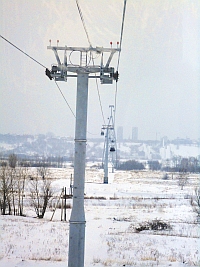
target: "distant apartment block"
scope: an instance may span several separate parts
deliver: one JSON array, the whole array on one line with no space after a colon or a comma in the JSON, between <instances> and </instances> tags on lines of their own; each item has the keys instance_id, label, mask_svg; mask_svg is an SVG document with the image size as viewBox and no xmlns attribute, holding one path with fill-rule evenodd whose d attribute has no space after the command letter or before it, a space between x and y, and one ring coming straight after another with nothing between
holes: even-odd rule
<instances>
[{"instance_id":1,"label":"distant apartment block","mask_svg":"<svg viewBox=\"0 0 200 267\"><path fill-rule=\"evenodd\" d=\"M117 141L119 142L123 141L123 127L121 126L120 125L117 129Z\"/></svg>"},{"instance_id":2,"label":"distant apartment block","mask_svg":"<svg viewBox=\"0 0 200 267\"><path fill-rule=\"evenodd\" d=\"M132 141L137 141L138 139L138 127L132 127Z\"/></svg>"}]
</instances>

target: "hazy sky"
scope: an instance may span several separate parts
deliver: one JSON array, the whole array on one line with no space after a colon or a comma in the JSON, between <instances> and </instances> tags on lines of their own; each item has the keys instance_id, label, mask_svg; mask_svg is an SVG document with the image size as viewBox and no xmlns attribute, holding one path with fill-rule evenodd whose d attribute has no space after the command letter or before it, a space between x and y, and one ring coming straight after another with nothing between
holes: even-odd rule
<instances>
[{"instance_id":1,"label":"hazy sky","mask_svg":"<svg viewBox=\"0 0 200 267\"><path fill-rule=\"evenodd\" d=\"M179 137L200 138L200 42L200 0L127 0L127 5L120 62L116 114L116 128L123 125L125 138L131 137L131 130L134 125L139 128L139 139L155 139L166 135L170 140ZM45 73L45 69L24 55L0 38L1 57L0 72L0 133L33 134L52 132L60 136L74 136L75 119L62 97L54 82L49 80ZM51 38L52 45L56 45L56 40L59 39L59 46L76 46L89 47L88 42L80 19L75 0L36 0L32 1L22 0L0 0L0 34L40 62L49 68L56 62L54 54L51 50L46 50ZM110 40L115 45L120 38L123 0L79 0L91 43L94 47L99 46L110 47ZM100 132L103 121L96 84L94 80L89 79L88 126L88 137L100 137ZM104 114L106 121L110 114L109 105L113 105L115 101L115 85L103 85L99 83L99 90ZM67 82L59 82L60 87L72 109L75 113L76 83L76 78L69 78ZM110 65L116 68L118 54Z\"/></svg>"}]
</instances>

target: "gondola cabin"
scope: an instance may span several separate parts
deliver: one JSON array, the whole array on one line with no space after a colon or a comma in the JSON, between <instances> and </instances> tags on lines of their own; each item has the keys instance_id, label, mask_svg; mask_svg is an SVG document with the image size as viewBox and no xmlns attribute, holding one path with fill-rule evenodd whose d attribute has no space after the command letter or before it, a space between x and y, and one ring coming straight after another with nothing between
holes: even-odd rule
<instances>
[{"instance_id":1,"label":"gondola cabin","mask_svg":"<svg viewBox=\"0 0 200 267\"><path fill-rule=\"evenodd\" d=\"M115 148L113 147L111 147L110 150L110 152L115 152Z\"/></svg>"}]
</instances>

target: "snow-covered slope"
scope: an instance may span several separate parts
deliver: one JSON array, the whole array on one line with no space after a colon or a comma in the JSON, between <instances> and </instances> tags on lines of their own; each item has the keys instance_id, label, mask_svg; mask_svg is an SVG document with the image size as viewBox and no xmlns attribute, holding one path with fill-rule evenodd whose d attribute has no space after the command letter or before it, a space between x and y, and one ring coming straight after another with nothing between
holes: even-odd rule
<instances>
[{"instance_id":1,"label":"snow-covered slope","mask_svg":"<svg viewBox=\"0 0 200 267\"><path fill-rule=\"evenodd\" d=\"M88 167L86 172L85 195L86 228L85 247L85 267L94 266L98 267L107 266L135 266L139 267L150 266L199 266L200 260L199 239L200 235L199 226L196 222L196 215L191 206L189 197L193 192L194 188L199 184L198 175L193 175L189 177L187 185L181 190L176 176L171 177L167 180L162 179L164 173L147 171L133 172L118 171L109 174L109 184L103 184L103 171ZM25 210L27 217L5 216L0 216L1 238L0 267L67 267L68 249L69 221L71 209L67 209L67 222L60 221L61 210L57 209L51 222L53 211L48 209L44 219L37 219L32 209L27 206ZM69 187L72 168L66 169L52 169L53 186L57 196L63 186ZM170 225L172 229L156 231L148 230L137 232L135 228L139 225L157 218ZM72 204L72 200L68 199L68 205Z\"/></svg>"}]
</instances>

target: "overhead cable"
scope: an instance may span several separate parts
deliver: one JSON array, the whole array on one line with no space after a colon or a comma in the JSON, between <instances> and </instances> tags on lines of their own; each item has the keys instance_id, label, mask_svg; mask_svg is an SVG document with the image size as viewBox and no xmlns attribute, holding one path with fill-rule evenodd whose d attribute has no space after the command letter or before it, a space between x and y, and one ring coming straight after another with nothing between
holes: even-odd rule
<instances>
[{"instance_id":1,"label":"overhead cable","mask_svg":"<svg viewBox=\"0 0 200 267\"><path fill-rule=\"evenodd\" d=\"M45 66L38 61L36 60L32 57L19 48L11 42L1 35L0 36L2 39L3 39L18 50L25 55L31 59L44 68L47 69Z\"/></svg>"},{"instance_id":2,"label":"overhead cable","mask_svg":"<svg viewBox=\"0 0 200 267\"><path fill-rule=\"evenodd\" d=\"M117 73L119 69L120 58L122 45L123 30L124 28L125 15L126 9L126 4L127 0L124 0L123 14L122 17L121 31L120 36L120 42L119 49L120 49L118 57L117 68ZM115 96L115 107L114 122L114 126L115 124L115 117L116 113L117 101L117 92L118 90L117 83L116 81Z\"/></svg>"},{"instance_id":3,"label":"overhead cable","mask_svg":"<svg viewBox=\"0 0 200 267\"><path fill-rule=\"evenodd\" d=\"M122 40L123 34L124 24L125 16L126 8L126 4L127 0L124 0L123 14L122 19L121 29L120 40L119 48L120 48L118 59L117 68L117 72L119 68L120 57L122 45Z\"/></svg>"},{"instance_id":4,"label":"overhead cable","mask_svg":"<svg viewBox=\"0 0 200 267\"><path fill-rule=\"evenodd\" d=\"M79 14L81 18L82 23L87 37L89 45L92 47L92 46L89 36L84 20L80 5L79 4L78 0L76 0L77 7L79 12ZM104 123L105 125L105 117L104 117L102 105L100 95L98 84L97 77L94 79L96 80L96 84L98 95L100 105L102 116ZM93 67L94 65L94 58L92 54ZM96 77L96 74L95 75Z\"/></svg>"},{"instance_id":5,"label":"overhead cable","mask_svg":"<svg viewBox=\"0 0 200 267\"><path fill-rule=\"evenodd\" d=\"M92 47L92 46L89 36L88 31L87 31L83 16L80 6L78 0L76 0L76 4L79 12L80 17L82 21L83 26L88 40L89 45Z\"/></svg>"},{"instance_id":6,"label":"overhead cable","mask_svg":"<svg viewBox=\"0 0 200 267\"><path fill-rule=\"evenodd\" d=\"M55 81L57 80L54 80L56 85L60 92L65 101L69 108L74 117L75 119L76 117L69 104L66 99L59 86L57 82Z\"/></svg>"},{"instance_id":7,"label":"overhead cable","mask_svg":"<svg viewBox=\"0 0 200 267\"><path fill-rule=\"evenodd\" d=\"M103 120L104 124L106 124L105 121L105 117L104 116L102 104L99 90L97 76L96 78L96 74L95 73L96 86L98 94L99 101L102 115ZM92 56L93 65L94 67L94 59Z\"/></svg>"},{"instance_id":8,"label":"overhead cable","mask_svg":"<svg viewBox=\"0 0 200 267\"><path fill-rule=\"evenodd\" d=\"M100 96L100 92L99 91L97 77L96 79L96 85L99 99L100 106L103 120L104 122L104 124L106 124L105 121L105 117L104 117L102 105ZM96 75L95 74L95 76L96 76Z\"/></svg>"},{"instance_id":9,"label":"overhead cable","mask_svg":"<svg viewBox=\"0 0 200 267\"><path fill-rule=\"evenodd\" d=\"M47 70L49 69L42 64L26 53L11 42L1 35L0 36L0 37L10 44L15 48L20 51L20 52L24 54L31 59L41 66ZM65 101L73 115L75 118L75 116L71 108L62 92L56 81L54 80L56 85Z\"/></svg>"},{"instance_id":10,"label":"overhead cable","mask_svg":"<svg viewBox=\"0 0 200 267\"><path fill-rule=\"evenodd\" d=\"M118 89L117 84L118 84L116 81L115 92L115 101L114 99L115 102L114 107L115 105L114 119L114 128L115 126L115 120L116 114L117 100L117 93Z\"/></svg>"}]
</instances>

